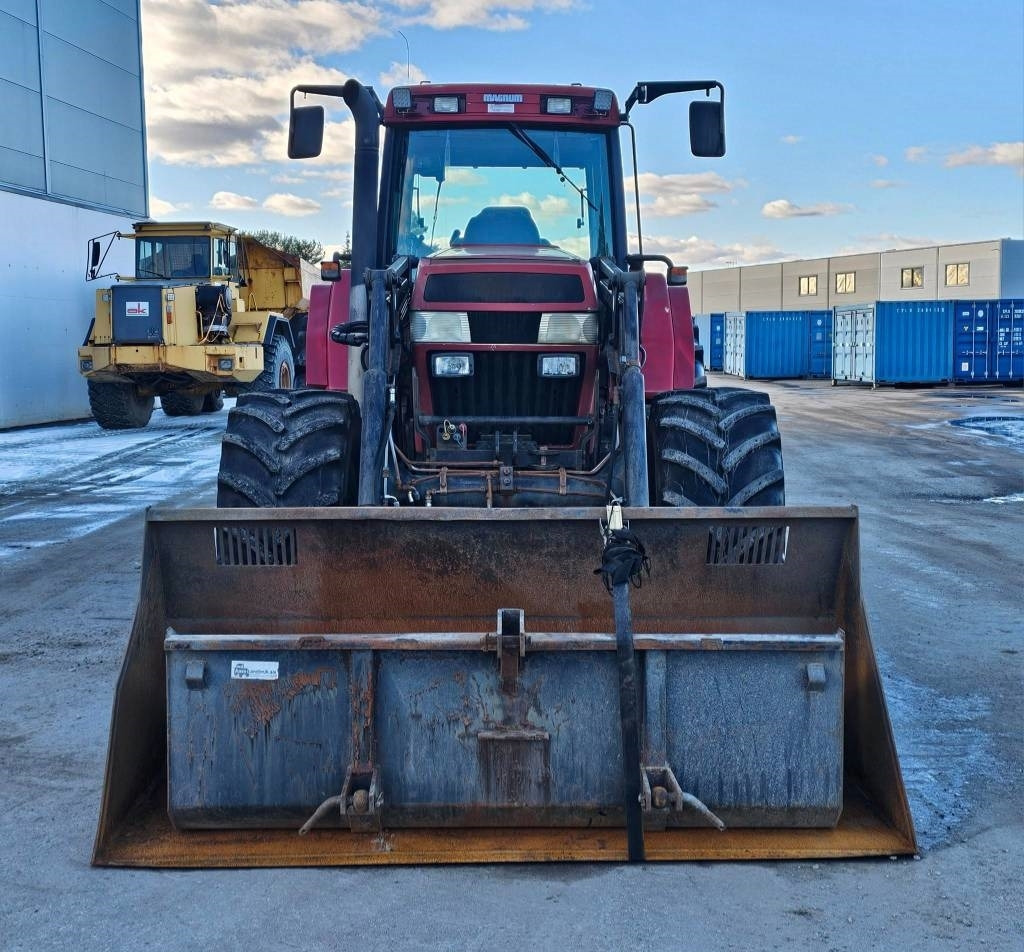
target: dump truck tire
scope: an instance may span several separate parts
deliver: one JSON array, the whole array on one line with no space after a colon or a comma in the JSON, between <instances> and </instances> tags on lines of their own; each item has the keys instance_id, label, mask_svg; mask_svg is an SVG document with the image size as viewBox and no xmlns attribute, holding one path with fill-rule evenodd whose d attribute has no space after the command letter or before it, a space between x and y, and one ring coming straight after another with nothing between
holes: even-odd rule
<instances>
[{"instance_id":1,"label":"dump truck tire","mask_svg":"<svg viewBox=\"0 0 1024 952\"><path fill-rule=\"evenodd\" d=\"M317 390L277 391L243 394L230 412L222 444L217 503L219 507L302 507L347 505L355 501L360 423L359 407L352 395Z\"/></svg>"},{"instance_id":2,"label":"dump truck tire","mask_svg":"<svg viewBox=\"0 0 1024 952\"><path fill-rule=\"evenodd\" d=\"M204 395L185 392L172 392L160 395L161 406L165 414L169 416L194 416L202 412L205 400Z\"/></svg>"},{"instance_id":3,"label":"dump truck tire","mask_svg":"<svg viewBox=\"0 0 1024 952\"><path fill-rule=\"evenodd\" d=\"M136 387L129 383L108 383L87 381L90 407L93 417L102 428L113 430L143 428L149 423L154 407L154 396L141 396Z\"/></svg>"},{"instance_id":4,"label":"dump truck tire","mask_svg":"<svg viewBox=\"0 0 1024 952\"><path fill-rule=\"evenodd\" d=\"M223 392L219 390L213 392L207 393L204 398L201 413L211 413L218 412L224 408L224 401Z\"/></svg>"},{"instance_id":5,"label":"dump truck tire","mask_svg":"<svg viewBox=\"0 0 1024 952\"><path fill-rule=\"evenodd\" d=\"M288 340L281 336L275 336L264 348L264 369L247 388L247 392L252 393L294 389L296 377L294 356Z\"/></svg>"},{"instance_id":6,"label":"dump truck tire","mask_svg":"<svg viewBox=\"0 0 1024 952\"><path fill-rule=\"evenodd\" d=\"M781 447L775 412L766 394L739 388L710 388L663 394L651 406L649 430L651 497L655 504L669 506L737 506L784 505L784 480Z\"/></svg>"}]
</instances>

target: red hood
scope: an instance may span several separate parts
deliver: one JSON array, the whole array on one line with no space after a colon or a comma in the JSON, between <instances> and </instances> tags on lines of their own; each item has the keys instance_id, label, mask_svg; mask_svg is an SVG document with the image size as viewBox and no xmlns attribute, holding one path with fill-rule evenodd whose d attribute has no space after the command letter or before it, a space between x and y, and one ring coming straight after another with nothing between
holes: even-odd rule
<instances>
[{"instance_id":1,"label":"red hood","mask_svg":"<svg viewBox=\"0 0 1024 952\"><path fill-rule=\"evenodd\" d=\"M517 245L481 245L453 247L420 259L412 302L413 310L479 310L511 310L580 311L597 309L596 291L589 263L555 246ZM500 280L497 275L517 275L515 280ZM494 275L492 279L473 280L476 275ZM531 282L529 275L537 275L537 280Z\"/></svg>"}]
</instances>

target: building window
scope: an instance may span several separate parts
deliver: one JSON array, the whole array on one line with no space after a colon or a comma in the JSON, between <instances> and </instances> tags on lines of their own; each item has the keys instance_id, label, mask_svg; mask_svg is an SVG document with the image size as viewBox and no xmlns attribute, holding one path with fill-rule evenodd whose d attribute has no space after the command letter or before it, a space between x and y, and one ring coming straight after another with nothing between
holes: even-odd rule
<instances>
[{"instance_id":1,"label":"building window","mask_svg":"<svg viewBox=\"0 0 1024 952\"><path fill-rule=\"evenodd\" d=\"M835 273L835 293L840 294L855 293L855 272Z\"/></svg>"},{"instance_id":2,"label":"building window","mask_svg":"<svg viewBox=\"0 0 1024 952\"><path fill-rule=\"evenodd\" d=\"M957 263L945 265L945 284L947 287L958 286L965 286L969 284L969 263Z\"/></svg>"},{"instance_id":3,"label":"building window","mask_svg":"<svg viewBox=\"0 0 1024 952\"><path fill-rule=\"evenodd\" d=\"M901 288L906 289L919 288L923 288L923 277L924 267L908 267L901 269Z\"/></svg>"},{"instance_id":4,"label":"building window","mask_svg":"<svg viewBox=\"0 0 1024 952\"><path fill-rule=\"evenodd\" d=\"M808 276L803 276L799 277L799 296L816 296L818 292L817 289L817 275L812 275Z\"/></svg>"}]
</instances>

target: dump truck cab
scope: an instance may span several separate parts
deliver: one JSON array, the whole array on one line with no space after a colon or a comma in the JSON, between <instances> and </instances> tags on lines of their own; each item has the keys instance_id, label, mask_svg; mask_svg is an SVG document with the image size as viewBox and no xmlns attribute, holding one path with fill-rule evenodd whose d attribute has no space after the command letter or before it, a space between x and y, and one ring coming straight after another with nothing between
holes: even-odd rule
<instances>
[{"instance_id":1,"label":"dump truck cab","mask_svg":"<svg viewBox=\"0 0 1024 952\"><path fill-rule=\"evenodd\" d=\"M317 277L314 269L299 258L266 247L228 225L215 222L144 222L136 222L131 233L113 233L90 240L86 280L115 277L115 283L96 291L94 316L78 356L80 373L86 378L93 417L106 429L141 427L149 421L157 395L168 415L190 415L220 409L222 392L293 386L304 364L305 323L309 289ZM135 268L132 276L104 274L104 263L111 244L121 239L133 240Z\"/></svg>"}]
</instances>

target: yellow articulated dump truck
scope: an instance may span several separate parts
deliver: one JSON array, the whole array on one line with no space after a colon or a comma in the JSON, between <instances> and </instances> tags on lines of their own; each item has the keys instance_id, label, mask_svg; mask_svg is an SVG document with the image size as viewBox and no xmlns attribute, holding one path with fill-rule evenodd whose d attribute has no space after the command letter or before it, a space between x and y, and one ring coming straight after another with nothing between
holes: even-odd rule
<instances>
[{"instance_id":1,"label":"yellow articulated dump truck","mask_svg":"<svg viewBox=\"0 0 1024 952\"><path fill-rule=\"evenodd\" d=\"M95 313L78 356L79 369L87 381L92 414L103 429L141 428L149 422L157 396L165 413L176 417L220 410L223 394L293 388L302 382L305 364L305 335L309 293L320 273L298 256L271 248L227 225L211 222L138 222L131 233L111 233L89 241L86 281L114 276L115 283L96 291ZM112 244L119 239L135 240L135 277L103 273L103 265Z\"/></svg>"}]
</instances>

